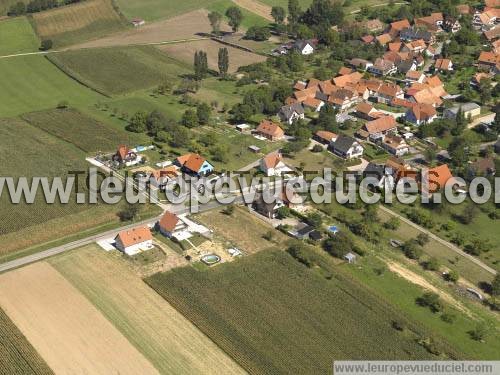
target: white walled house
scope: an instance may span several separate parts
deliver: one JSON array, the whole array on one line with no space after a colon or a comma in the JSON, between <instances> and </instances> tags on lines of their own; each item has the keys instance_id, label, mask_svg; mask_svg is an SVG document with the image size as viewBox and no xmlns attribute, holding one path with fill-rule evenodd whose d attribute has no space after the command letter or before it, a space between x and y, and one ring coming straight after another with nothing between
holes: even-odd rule
<instances>
[{"instance_id":1,"label":"white walled house","mask_svg":"<svg viewBox=\"0 0 500 375\"><path fill-rule=\"evenodd\" d=\"M274 152L267 155L260 160L259 166L261 171L265 173L267 177L276 176L280 176L284 174L292 171L292 169L287 166L283 161L283 156L278 152Z\"/></svg>"},{"instance_id":2,"label":"white walled house","mask_svg":"<svg viewBox=\"0 0 500 375\"><path fill-rule=\"evenodd\" d=\"M149 250L153 247L153 240L151 232L148 227L144 226L145 227L138 227L120 232L115 239L115 245L117 249L121 251L130 256L132 256L144 251Z\"/></svg>"},{"instance_id":3,"label":"white walled house","mask_svg":"<svg viewBox=\"0 0 500 375\"><path fill-rule=\"evenodd\" d=\"M349 159L358 158L362 156L364 152L364 150L360 143L353 138L348 136L339 135L335 142L330 143L329 149L336 155L345 159Z\"/></svg>"}]
</instances>

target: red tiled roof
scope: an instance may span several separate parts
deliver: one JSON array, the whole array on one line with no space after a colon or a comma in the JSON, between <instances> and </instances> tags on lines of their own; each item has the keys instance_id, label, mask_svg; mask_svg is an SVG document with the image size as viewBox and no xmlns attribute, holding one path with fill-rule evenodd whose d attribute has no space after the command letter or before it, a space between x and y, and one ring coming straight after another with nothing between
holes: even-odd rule
<instances>
[{"instance_id":1,"label":"red tiled roof","mask_svg":"<svg viewBox=\"0 0 500 375\"><path fill-rule=\"evenodd\" d=\"M282 128L277 124L269 120L263 120L259 125L256 130L259 133L278 138L283 136L284 132Z\"/></svg>"},{"instance_id":2,"label":"red tiled roof","mask_svg":"<svg viewBox=\"0 0 500 375\"><path fill-rule=\"evenodd\" d=\"M374 134L388 131L389 130L397 127L396 119L392 116L388 115L386 116L385 116L369 122L365 124L365 128L370 134Z\"/></svg>"},{"instance_id":3,"label":"red tiled roof","mask_svg":"<svg viewBox=\"0 0 500 375\"><path fill-rule=\"evenodd\" d=\"M152 240L152 235L150 229L147 227L138 227L120 232L117 237L123 245L124 247L128 247L142 243L146 241Z\"/></svg>"},{"instance_id":4,"label":"red tiled roof","mask_svg":"<svg viewBox=\"0 0 500 375\"><path fill-rule=\"evenodd\" d=\"M168 232L172 232L175 228L180 219L179 219L177 215L168 211L167 210L159 221L159 224L160 228Z\"/></svg>"}]
</instances>

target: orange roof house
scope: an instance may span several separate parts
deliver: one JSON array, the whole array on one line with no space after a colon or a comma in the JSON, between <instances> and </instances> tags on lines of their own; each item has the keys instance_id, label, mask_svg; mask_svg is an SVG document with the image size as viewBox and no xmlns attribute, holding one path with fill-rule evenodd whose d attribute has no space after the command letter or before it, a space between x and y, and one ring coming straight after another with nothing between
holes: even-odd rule
<instances>
[{"instance_id":1,"label":"orange roof house","mask_svg":"<svg viewBox=\"0 0 500 375\"><path fill-rule=\"evenodd\" d=\"M451 60L449 59L437 59L435 63L435 68L436 70L445 71L449 71L453 69L453 65Z\"/></svg>"},{"instance_id":2,"label":"orange roof house","mask_svg":"<svg viewBox=\"0 0 500 375\"><path fill-rule=\"evenodd\" d=\"M158 222L158 227L161 233L169 238L173 234L175 230L178 230L184 227L183 223L177 215L168 211L166 211Z\"/></svg>"},{"instance_id":3,"label":"orange roof house","mask_svg":"<svg viewBox=\"0 0 500 375\"><path fill-rule=\"evenodd\" d=\"M428 170L428 192L432 193L436 192L444 188L449 181L454 179L454 178L447 164L442 165Z\"/></svg>"},{"instance_id":4,"label":"orange roof house","mask_svg":"<svg viewBox=\"0 0 500 375\"><path fill-rule=\"evenodd\" d=\"M283 138L285 134L283 129L277 124L269 120L263 120L259 125L256 130L256 133L272 141L279 140Z\"/></svg>"},{"instance_id":5,"label":"orange roof house","mask_svg":"<svg viewBox=\"0 0 500 375\"><path fill-rule=\"evenodd\" d=\"M378 42L379 43L383 46L387 44L393 40L392 36L389 34L383 34L376 37L376 38Z\"/></svg>"},{"instance_id":6,"label":"orange roof house","mask_svg":"<svg viewBox=\"0 0 500 375\"><path fill-rule=\"evenodd\" d=\"M428 104L417 104L410 108L409 108L405 116L407 120L415 124L420 125L424 123L431 123L436 119L437 115L437 111L432 105Z\"/></svg>"},{"instance_id":7,"label":"orange roof house","mask_svg":"<svg viewBox=\"0 0 500 375\"><path fill-rule=\"evenodd\" d=\"M411 26L408 20L409 19L402 19L404 20L397 21L390 24L390 31L391 35L397 36L403 29L410 28Z\"/></svg>"},{"instance_id":8,"label":"orange roof house","mask_svg":"<svg viewBox=\"0 0 500 375\"><path fill-rule=\"evenodd\" d=\"M364 125L364 129L371 135L382 134L386 134L395 130L396 130L397 126L396 119L392 116L388 115L379 118L375 120L368 122Z\"/></svg>"},{"instance_id":9,"label":"orange roof house","mask_svg":"<svg viewBox=\"0 0 500 375\"><path fill-rule=\"evenodd\" d=\"M354 71L350 68L346 67L342 66L344 67L341 67L338 73L339 76L342 76L347 75L352 73Z\"/></svg>"},{"instance_id":10,"label":"orange roof house","mask_svg":"<svg viewBox=\"0 0 500 375\"><path fill-rule=\"evenodd\" d=\"M119 250L124 252L128 255L134 255L142 251L151 247L153 238L151 232L149 228L145 226L141 227L138 227L120 232L115 238L115 242L116 246Z\"/></svg>"},{"instance_id":11,"label":"orange roof house","mask_svg":"<svg viewBox=\"0 0 500 375\"><path fill-rule=\"evenodd\" d=\"M200 155L196 153L190 153L184 155L177 158L175 162L184 172L197 174L198 175L205 175L209 174L213 172L214 168L207 160Z\"/></svg>"},{"instance_id":12,"label":"orange roof house","mask_svg":"<svg viewBox=\"0 0 500 375\"><path fill-rule=\"evenodd\" d=\"M338 135L332 132L321 130L320 130L315 133L315 137L314 138L321 143L325 144L329 144L337 139Z\"/></svg>"},{"instance_id":13,"label":"orange roof house","mask_svg":"<svg viewBox=\"0 0 500 375\"><path fill-rule=\"evenodd\" d=\"M349 74L340 76L333 79L335 85L342 88L346 86L349 83L357 83L361 80L363 76L360 72L354 72Z\"/></svg>"}]
</instances>

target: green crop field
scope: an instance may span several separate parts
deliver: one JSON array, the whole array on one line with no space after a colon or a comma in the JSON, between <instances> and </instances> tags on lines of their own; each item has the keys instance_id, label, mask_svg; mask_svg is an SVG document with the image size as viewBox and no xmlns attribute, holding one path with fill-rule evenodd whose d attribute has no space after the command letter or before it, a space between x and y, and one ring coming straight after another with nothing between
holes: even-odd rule
<instances>
[{"instance_id":1,"label":"green crop field","mask_svg":"<svg viewBox=\"0 0 500 375\"><path fill-rule=\"evenodd\" d=\"M119 222L116 213L121 207L101 205L88 205L76 204L75 199L74 189L68 204L62 204L58 202L54 204L47 204L43 197L42 191L38 192L34 204L12 204L6 191L0 196L0 209L2 213L0 220L0 240L2 244L0 254L4 254L39 243L52 240L97 226L106 223ZM0 165L2 165L2 176L18 178L24 176L28 178L35 176L46 177L67 176L69 171L87 171L88 165L85 160L85 153L73 145L59 139L21 120L0 120ZM80 181L80 186L85 192L84 181ZM51 220L57 221L57 225L51 222Z\"/></svg>"},{"instance_id":2,"label":"green crop field","mask_svg":"<svg viewBox=\"0 0 500 375\"><path fill-rule=\"evenodd\" d=\"M169 18L201 8L205 8L218 0L185 0L181 2L158 0L117 0L117 3L121 12L129 19L136 18L141 18L148 21Z\"/></svg>"},{"instance_id":3,"label":"green crop field","mask_svg":"<svg viewBox=\"0 0 500 375\"><path fill-rule=\"evenodd\" d=\"M278 251L264 251L232 263L221 265L206 271L199 271L189 266L147 278L146 282L191 320L207 335L251 373L330 373L333 359L422 359L433 357L416 343L416 334L411 322L407 323L412 329L403 333L391 328L392 320L405 319L382 300L375 298L362 287L335 271L327 277L302 265L285 253Z\"/></svg>"},{"instance_id":4,"label":"green crop field","mask_svg":"<svg viewBox=\"0 0 500 375\"><path fill-rule=\"evenodd\" d=\"M37 51L39 46L39 42L28 20L24 17L17 17L19 18L7 19L0 22L0 56L4 55L17 54Z\"/></svg>"},{"instance_id":5,"label":"green crop field","mask_svg":"<svg viewBox=\"0 0 500 375\"><path fill-rule=\"evenodd\" d=\"M153 47L143 46L142 47L90 49L70 51L52 55L48 58L69 75L84 84L98 91L108 95L123 94L131 91L153 87L163 81L174 82L179 79L179 75L190 73L192 69L185 65L170 58Z\"/></svg>"},{"instance_id":6,"label":"green crop field","mask_svg":"<svg viewBox=\"0 0 500 375\"><path fill-rule=\"evenodd\" d=\"M38 13L33 14L33 21L35 29L41 39L51 39L56 47L71 45L97 38L126 28L126 22L116 11L111 0L88 0L78 3Z\"/></svg>"},{"instance_id":7,"label":"green crop field","mask_svg":"<svg viewBox=\"0 0 500 375\"><path fill-rule=\"evenodd\" d=\"M23 56L4 59L0 59L0 70L2 74L2 88L0 92L0 117L12 117L23 113L56 107L59 102L66 100L73 106L82 105L86 106L94 104L103 96L79 84L67 76L42 56Z\"/></svg>"},{"instance_id":8,"label":"green crop field","mask_svg":"<svg viewBox=\"0 0 500 375\"><path fill-rule=\"evenodd\" d=\"M288 13L288 0L258 0L261 2L270 6L280 6L284 8ZM301 6L302 10L306 10L310 5L312 2L312 0L299 0L299 5Z\"/></svg>"},{"instance_id":9,"label":"green crop field","mask_svg":"<svg viewBox=\"0 0 500 375\"><path fill-rule=\"evenodd\" d=\"M0 307L0 374L53 374L51 370L32 346Z\"/></svg>"},{"instance_id":10,"label":"green crop field","mask_svg":"<svg viewBox=\"0 0 500 375\"><path fill-rule=\"evenodd\" d=\"M23 119L32 125L47 132L52 135L64 141L71 143L83 151L87 153L100 151L107 152L116 150L119 144L135 145L140 143L143 139L140 135L119 129L115 129L81 113L73 109L55 109L53 110L30 113L22 116Z\"/></svg>"}]
</instances>

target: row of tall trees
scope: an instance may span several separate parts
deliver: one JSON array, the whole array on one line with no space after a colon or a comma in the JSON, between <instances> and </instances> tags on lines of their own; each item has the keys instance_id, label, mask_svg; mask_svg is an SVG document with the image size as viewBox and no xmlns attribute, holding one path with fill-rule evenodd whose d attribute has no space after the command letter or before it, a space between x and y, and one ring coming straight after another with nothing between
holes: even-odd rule
<instances>
[{"instance_id":1,"label":"row of tall trees","mask_svg":"<svg viewBox=\"0 0 500 375\"><path fill-rule=\"evenodd\" d=\"M207 77L209 72L208 61L208 57L206 51L196 51L194 57L194 78L199 81ZM218 64L219 74L222 78L226 77L229 70L229 54L228 49L224 47L219 49L218 54Z\"/></svg>"}]
</instances>

